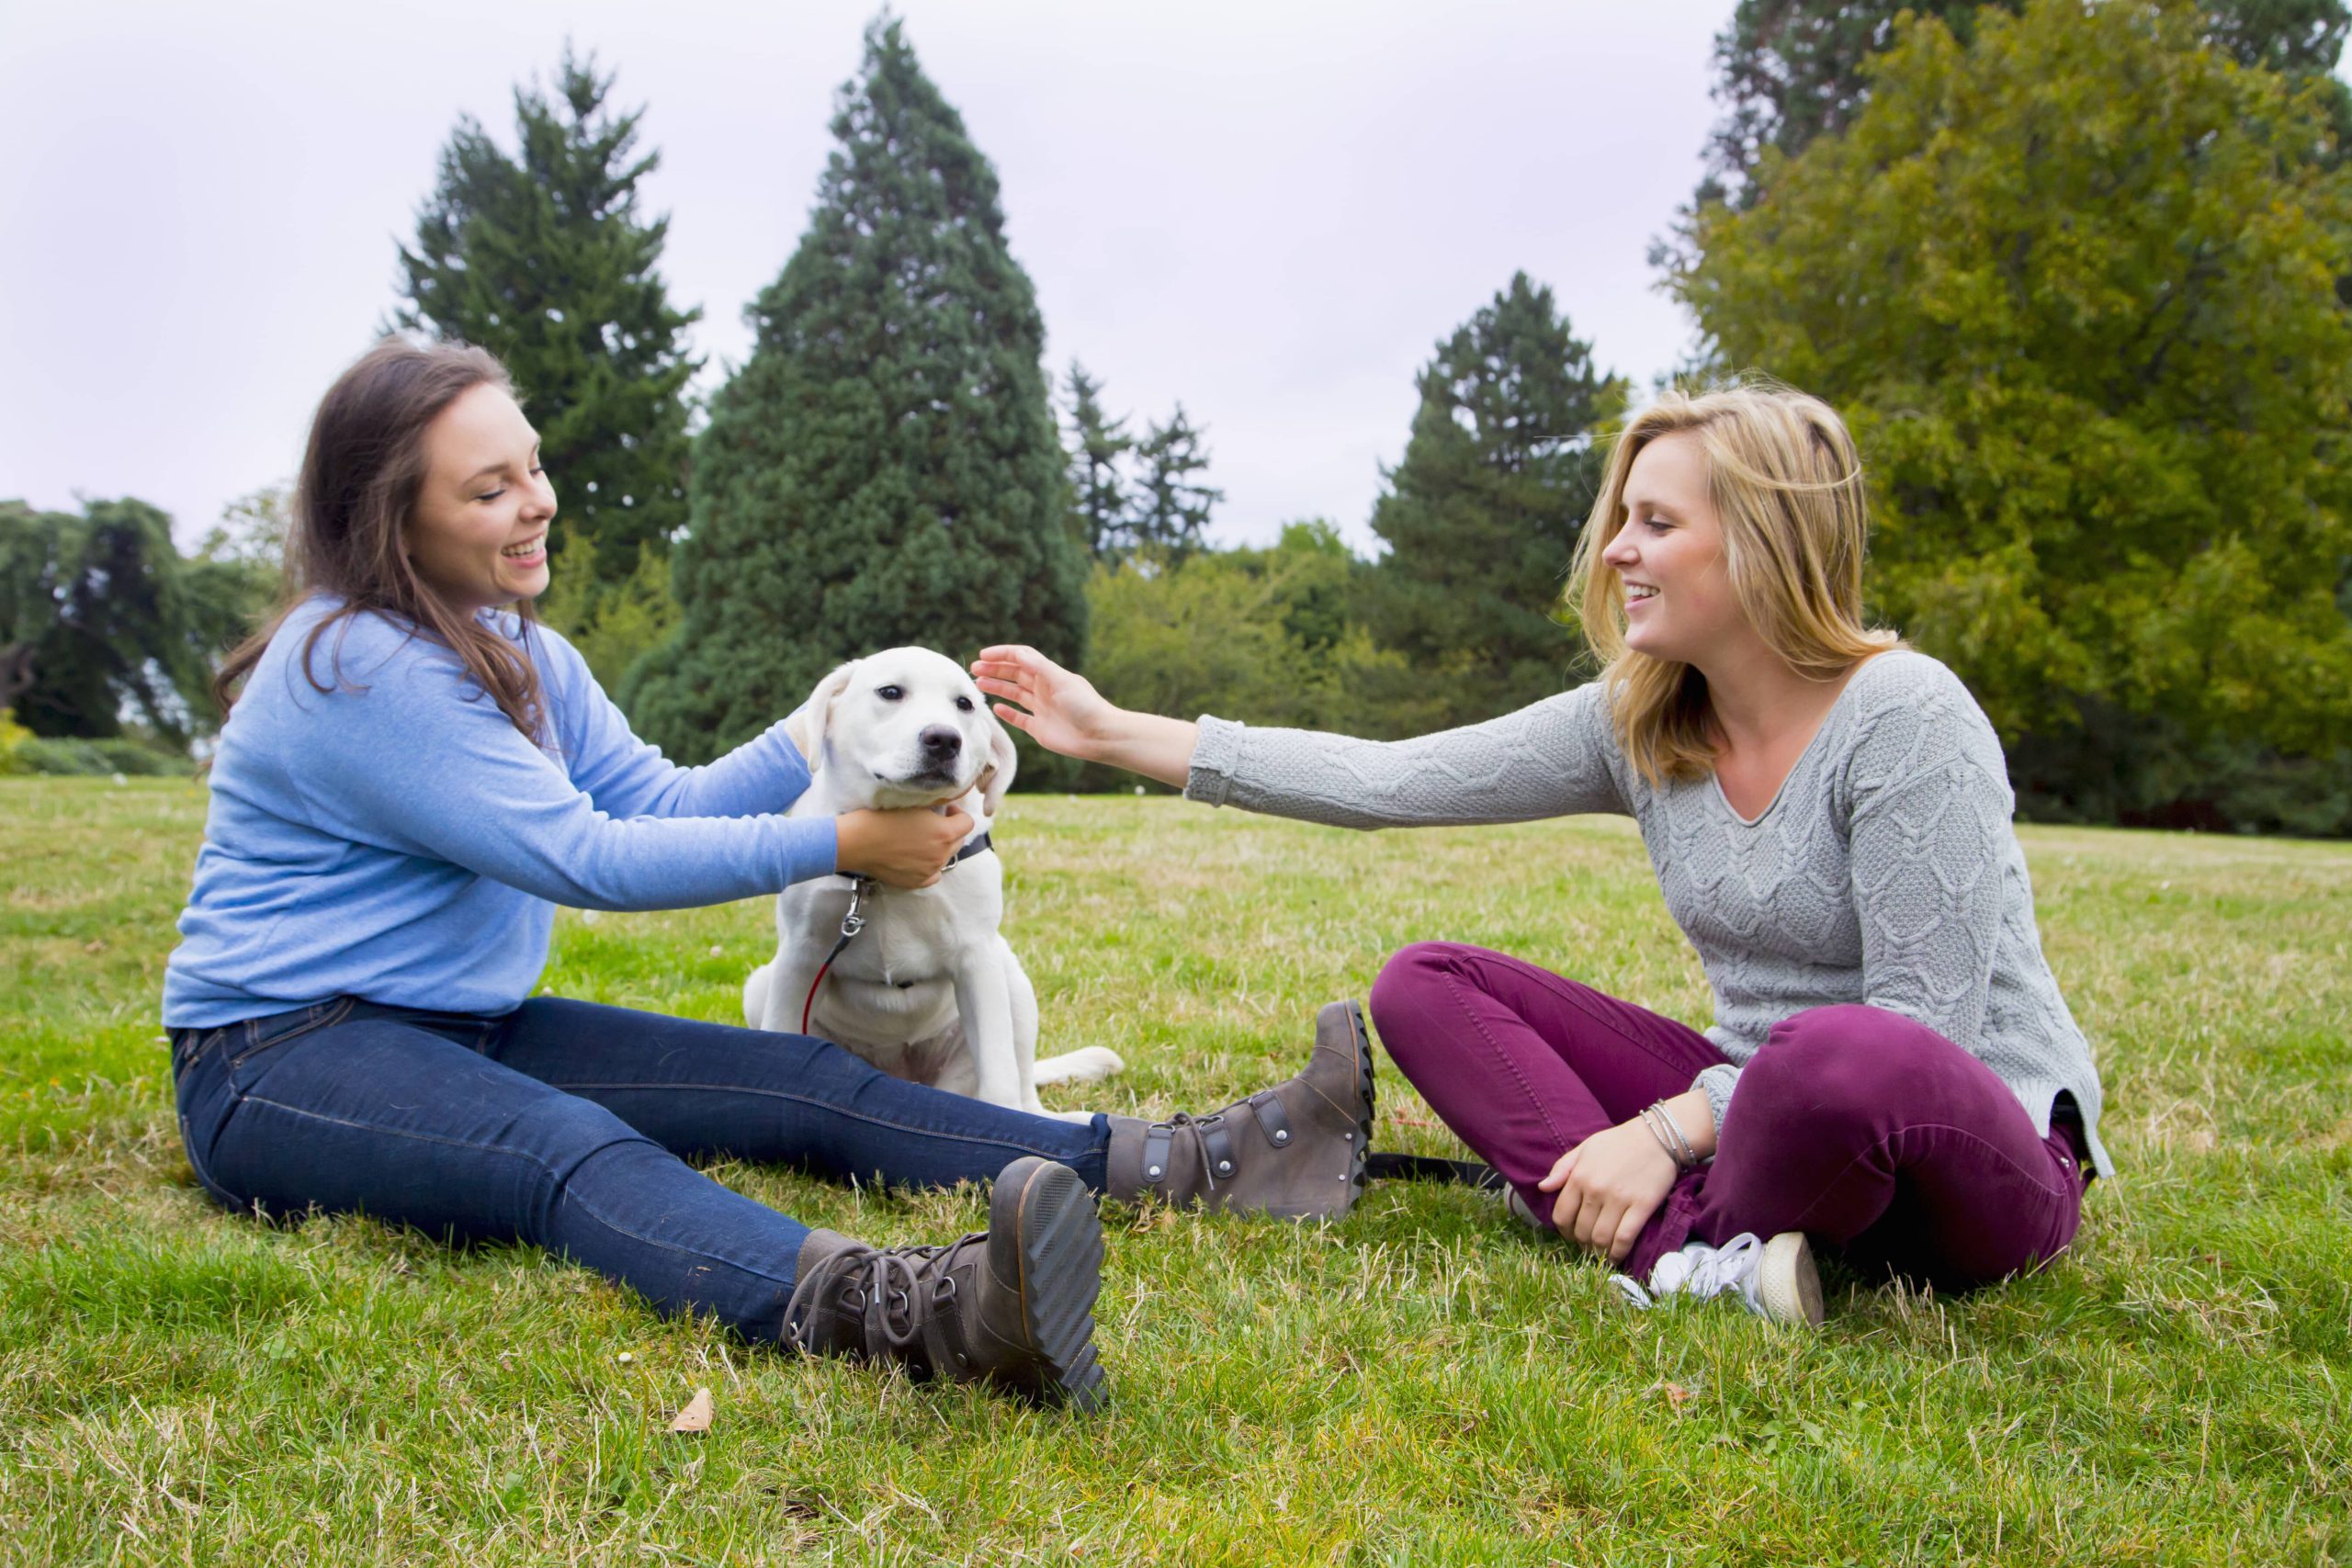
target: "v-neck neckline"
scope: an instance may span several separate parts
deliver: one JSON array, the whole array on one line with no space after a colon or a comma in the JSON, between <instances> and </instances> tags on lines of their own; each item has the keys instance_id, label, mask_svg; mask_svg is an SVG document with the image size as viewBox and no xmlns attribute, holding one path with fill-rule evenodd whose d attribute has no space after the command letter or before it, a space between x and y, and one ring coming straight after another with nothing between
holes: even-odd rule
<instances>
[{"instance_id":1,"label":"v-neck neckline","mask_svg":"<svg viewBox=\"0 0 2352 1568\"><path fill-rule=\"evenodd\" d=\"M1801 751L1783 774L1770 800L1754 818L1745 817L1732 802L1723 787L1719 772L1711 768L1708 778L1719 802L1733 819L1745 829L1756 829L1770 817L1785 795L1790 783L1804 766L1828 728L1865 665L1885 655L1882 652L1861 660L1847 672L1844 682Z\"/></svg>"}]
</instances>

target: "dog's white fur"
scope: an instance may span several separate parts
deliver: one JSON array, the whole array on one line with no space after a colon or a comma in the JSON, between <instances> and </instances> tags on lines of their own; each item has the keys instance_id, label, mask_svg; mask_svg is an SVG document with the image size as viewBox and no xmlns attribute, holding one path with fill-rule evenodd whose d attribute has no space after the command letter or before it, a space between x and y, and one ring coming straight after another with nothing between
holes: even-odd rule
<instances>
[{"instance_id":1,"label":"dog's white fur","mask_svg":"<svg viewBox=\"0 0 2352 1568\"><path fill-rule=\"evenodd\" d=\"M834 962L816 997L808 1032L837 1043L895 1076L1042 1115L1037 1084L1100 1078L1125 1066L1116 1053L1096 1046L1035 1062L1038 1011L1034 987L1000 929L1003 907L1001 862L986 852L956 864L932 887L901 890L875 883L860 908L867 924ZM812 769L812 783L787 813L796 818L867 808L960 806L973 819L975 835L989 829L1014 776L1015 749L966 671L950 659L921 648L899 648L843 665L822 681L786 729ZM754 1028L797 1032L810 987L836 941L850 900L850 882L837 875L795 885L777 897L777 954L749 976L744 989L745 1020ZM923 740L944 728L959 738L954 752Z\"/></svg>"}]
</instances>

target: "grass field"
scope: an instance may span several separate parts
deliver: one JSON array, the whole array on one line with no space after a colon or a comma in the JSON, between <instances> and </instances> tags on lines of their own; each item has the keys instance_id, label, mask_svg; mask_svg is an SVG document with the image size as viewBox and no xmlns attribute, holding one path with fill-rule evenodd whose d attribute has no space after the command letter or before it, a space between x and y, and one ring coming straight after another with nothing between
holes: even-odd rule
<instances>
[{"instance_id":1,"label":"grass field","mask_svg":"<svg viewBox=\"0 0 2352 1568\"><path fill-rule=\"evenodd\" d=\"M1833 1274L1830 1325L1815 1337L1774 1330L1726 1304L1641 1315L1616 1308L1601 1267L1528 1235L1469 1191L1382 1185L1341 1224L1306 1228L1113 1208L1101 1329L1115 1404L1094 1420L748 1348L706 1325L660 1321L627 1293L527 1248L463 1251L356 1219L273 1229L217 1211L195 1186L177 1143L155 1002L201 824L202 792L187 782L0 781L0 1558L19 1562L2352 1562L2352 847L2081 830L2025 830L2049 957L2102 1063L2118 1179L2094 1187L2077 1250L2036 1278L1964 1300L1870 1288ZM1131 1063L1093 1101L1108 1109L1204 1110L1295 1070L1317 1004L1365 989L1387 950L1439 935L1509 949L1691 1021L1706 1019L1704 981L1663 909L1631 825L1603 820L1366 838L1153 799L1025 797L1002 822L1012 933L1042 993L1047 1049L1109 1043ZM730 1021L771 928L761 905L560 920L548 991ZM883 1242L941 1238L980 1223L978 1192L884 1197L732 1164L716 1177L805 1218ZM1396 1075L1383 1076L1380 1143L1430 1153L1456 1148ZM700 1439L669 1436L668 1420L699 1385L715 1393L716 1425Z\"/></svg>"}]
</instances>

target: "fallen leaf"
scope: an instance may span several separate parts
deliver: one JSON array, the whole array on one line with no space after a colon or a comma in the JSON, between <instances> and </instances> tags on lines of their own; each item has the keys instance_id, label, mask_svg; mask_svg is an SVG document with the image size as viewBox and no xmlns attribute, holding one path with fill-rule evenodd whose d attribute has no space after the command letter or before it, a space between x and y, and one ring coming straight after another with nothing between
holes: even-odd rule
<instances>
[{"instance_id":1,"label":"fallen leaf","mask_svg":"<svg viewBox=\"0 0 2352 1568\"><path fill-rule=\"evenodd\" d=\"M697 1389L686 1406L677 1414L671 1424L671 1432L684 1434L701 1434L710 1429L714 1415L714 1404L711 1392L706 1387Z\"/></svg>"}]
</instances>

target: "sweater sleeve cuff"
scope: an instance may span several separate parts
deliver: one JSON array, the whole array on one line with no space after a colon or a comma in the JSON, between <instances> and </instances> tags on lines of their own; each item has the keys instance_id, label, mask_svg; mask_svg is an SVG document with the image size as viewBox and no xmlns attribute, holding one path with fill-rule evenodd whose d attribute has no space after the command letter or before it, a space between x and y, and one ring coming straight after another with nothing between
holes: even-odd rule
<instances>
[{"instance_id":1,"label":"sweater sleeve cuff","mask_svg":"<svg viewBox=\"0 0 2352 1568\"><path fill-rule=\"evenodd\" d=\"M836 874L838 860L838 838L837 818L831 816L783 819L785 829L783 881L779 887Z\"/></svg>"},{"instance_id":2,"label":"sweater sleeve cuff","mask_svg":"<svg viewBox=\"0 0 2352 1568\"><path fill-rule=\"evenodd\" d=\"M1232 773L1239 759L1245 726L1202 714L1196 720L1198 732L1184 791L1185 798L1216 807L1226 804L1229 793Z\"/></svg>"},{"instance_id":3,"label":"sweater sleeve cuff","mask_svg":"<svg viewBox=\"0 0 2352 1568\"><path fill-rule=\"evenodd\" d=\"M1720 1064L1704 1069L1694 1081L1693 1086L1705 1093L1713 1113L1716 1134L1719 1140L1726 1112L1736 1087L1739 1072L1738 1067L1726 1064Z\"/></svg>"}]
</instances>

